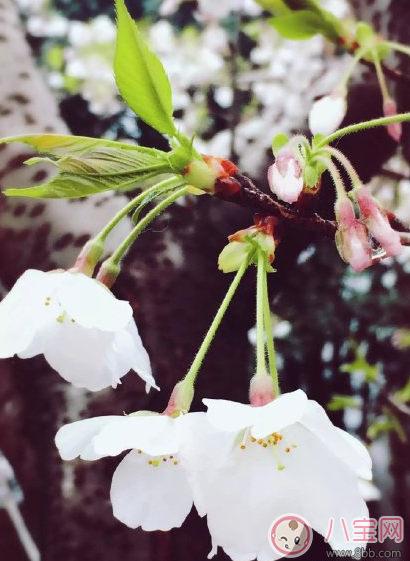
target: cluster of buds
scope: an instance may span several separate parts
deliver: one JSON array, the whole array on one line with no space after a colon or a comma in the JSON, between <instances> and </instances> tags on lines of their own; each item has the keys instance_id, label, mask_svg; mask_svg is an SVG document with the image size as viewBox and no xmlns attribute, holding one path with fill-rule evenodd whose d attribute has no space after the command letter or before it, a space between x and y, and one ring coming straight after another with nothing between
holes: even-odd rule
<instances>
[{"instance_id":1,"label":"cluster of buds","mask_svg":"<svg viewBox=\"0 0 410 561\"><path fill-rule=\"evenodd\" d=\"M274 259L276 245L279 240L276 236L275 228L277 221L275 217L271 216L254 215L255 225L243 230L241 230L229 236L229 243L223 249L219 256L218 265L220 270L226 273L237 271L255 248L258 247L265 253L268 263L272 263Z\"/></svg>"},{"instance_id":2,"label":"cluster of buds","mask_svg":"<svg viewBox=\"0 0 410 561\"><path fill-rule=\"evenodd\" d=\"M203 155L201 160L193 160L186 166L183 174L184 178L188 184L192 186L197 194L203 193L214 194L222 191L226 191L233 195L241 189L240 183L234 177L238 171L238 167L234 163L229 160L213 156Z\"/></svg>"},{"instance_id":3,"label":"cluster of buds","mask_svg":"<svg viewBox=\"0 0 410 561\"><path fill-rule=\"evenodd\" d=\"M360 272L372 265L373 261L372 257L373 251L370 236L377 242L384 251L385 257L398 255L403 251L399 233L392 228L386 212L371 194L367 187L362 186L355 190L354 194L360 213L360 218L356 218L354 204L346 197L337 200L335 208L338 229L335 238L337 247L342 259L351 265L355 271Z\"/></svg>"}]
</instances>

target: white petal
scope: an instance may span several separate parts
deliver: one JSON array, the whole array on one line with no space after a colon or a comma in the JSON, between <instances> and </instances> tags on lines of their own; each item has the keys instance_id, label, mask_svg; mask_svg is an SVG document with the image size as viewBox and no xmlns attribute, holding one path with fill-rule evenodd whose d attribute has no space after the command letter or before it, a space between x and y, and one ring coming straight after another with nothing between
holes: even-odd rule
<instances>
[{"instance_id":1,"label":"white petal","mask_svg":"<svg viewBox=\"0 0 410 561\"><path fill-rule=\"evenodd\" d=\"M0 358L7 358L24 351L31 345L36 333L47 319L47 308L45 304L46 297L50 296L51 289L48 274L35 270L27 270L18 280L14 286L0 304ZM42 351L37 349L36 355Z\"/></svg>"},{"instance_id":2,"label":"white petal","mask_svg":"<svg viewBox=\"0 0 410 561\"><path fill-rule=\"evenodd\" d=\"M43 333L44 345L44 355L47 361L63 378L77 387L85 388L91 391L97 391L111 386L116 387L120 380L129 370L131 366L124 367L124 358L115 352L115 333L103 332L96 329L87 329L76 323L72 323L69 318L65 318L63 322L54 321Z\"/></svg>"},{"instance_id":3,"label":"white petal","mask_svg":"<svg viewBox=\"0 0 410 561\"><path fill-rule=\"evenodd\" d=\"M158 466L148 465L148 457L144 454L139 454L135 451L131 451L122 461L117 468L113 476L111 488L111 499L114 516L129 527L134 528L140 527L146 531L162 530L167 531L172 528L181 526L192 507L192 493L181 465L175 465L170 461L165 462L161 461Z\"/></svg>"},{"instance_id":4,"label":"white petal","mask_svg":"<svg viewBox=\"0 0 410 561\"><path fill-rule=\"evenodd\" d=\"M264 561L277 558L267 542L268 529L275 518L286 513L292 512L306 518L313 528L323 535L327 534L330 517L340 525L334 529L331 545L341 549L351 549L339 521L344 517L348 528L352 528L352 519L367 517L367 508L359 493L357 476L352 472L323 445L321 441L301 425L297 424L286 428L281 433L284 439L278 445L265 448L257 443L248 442L244 451L237 447L232 455L235 461L215 470L208 469L195 480L194 497L198 496L207 514L208 524L214 547L221 546L230 557L236 560L257 558ZM284 469L278 470L278 460L284 465ZM289 447L290 453L284 450Z\"/></svg>"},{"instance_id":5,"label":"white petal","mask_svg":"<svg viewBox=\"0 0 410 561\"><path fill-rule=\"evenodd\" d=\"M93 437L107 424L118 418L117 416L101 416L75 422L65 425L59 429L55 438L55 442L59 452L63 460L71 460L79 456L85 460L92 460L104 457L104 455L96 454L93 449L92 442Z\"/></svg>"},{"instance_id":6,"label":"white petal","mask_svg":"<svg viewBox=\"0 0 410 561\"><path fill-rule=\"evenodd\" d=\"M367 450L360 441L333 425L327 415L324 409L315 401L309 400L305 413L300 422L319 438L328 449L351 469L362 478L371 479L371 471L372 463L371 458Z\"/></svg>"},{"instance_id":7,"label":"white petal","mask_svg":"<svg viewBox=\"0 0 410 561\"><path fill-rule=\"evenodd\" d=\"M215 427L224 431L237 431L252 426L257 418L256 408L244 404L226 400L203 399L203 403L208 407L207 415L209 422Z\"/></svg>"},{"instance_id":8,"label":"white petal","mask_svg":"<svg viewBox=\"0 0 410 561\"><path fill-rule=\"evenodd\" d=\"M130 359L131 368L147 383L147 392L152 387L159 390L152 373L149 355L148 354L143 344L134 320L132 318L125 331L118 333L117 344L119 354L125 356Z\"/></svg>"},{"instance_id":9,"label":"white petal","mask_svg":"<svg viewBox=\"0 0 410 561\"><path fill-rule=\"evenodd\" d=\"M124 416L105 426L101 432L94 438L94 445L96 452L105 455L115 456L128 449L139 449L152 456L158 456L177 453L179 446L179 441L176 434L175 425L175 420L165 415L143 415L139 416Z\"/></svg>"},{"instance_id":10,"label":"white petal","mask_svg":"<svg viewBox=\"0 0 410 561\"><path fill-rule=\"evenodd\" d=\"M301 419L306 409L308 401L306 394L301 390L297 390L293 392L281 395L270 403L264 406L255 408L257 412L257 418L251 430L251 435L258 439L266 437L273 432L280 431L285 427L295 423Z\"/></svg>"},{"instance_id":11,"label":"white petal","mask_svg":"<svg viewBox=\"0 0 410 561\"><path fill-rule=\"evenodd\" d=\"M63 309L83 327L91 328L95 327L105 331L114 331L124 328L129 322L132 316L132 309L128 302L116 299L112 293L103 285L97 281L81 273L73 272L66 272L60 275L61 279L57 294L57 297Z\"/></svg>"}]
</instances>

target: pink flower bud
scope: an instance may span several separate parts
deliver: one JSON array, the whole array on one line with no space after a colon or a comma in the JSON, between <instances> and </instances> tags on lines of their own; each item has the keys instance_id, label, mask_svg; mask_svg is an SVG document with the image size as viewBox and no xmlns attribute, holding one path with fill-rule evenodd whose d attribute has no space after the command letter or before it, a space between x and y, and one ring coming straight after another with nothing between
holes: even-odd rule
<instances>
[{"instance_id":1,"label":"pink flower bud","mask_svg":"<svg viewBox=\"0 0 410 561\"><path fill-rule=\"evenodd\" d=\"M372 196L367 187L361 187L356 193L357 202L361 213L372 236L376 239L385 251L388 256L396 256L401 253L402 247L399 233L392 228L387 217L385 212L376 200Z\"/></svg>"},{"instance_id":2,"label":"pink flower bud","mask_svg":"<svg viewBox=\"0 0 410 561\"><path fill-rule=\"evenodd\" d=\"M271 376L265 374L263 375L254 375L250 383L250 402L252 406L262 406L267 404L271 402L275 397L273 381Z\"/></svg>"},{"instance_id":3,"label":"pink flower bud","mask_svg":"<svg viewBox=\"0 0 410 561\"><path fill-rule=\"evenodd\" d=\"M402 123L392 123L387 126L388 133L396 142L400 142L402 134ZM397 115L397 105L393 99L389 98L390 99L386 100L383 107L385 117L389 117Z\"/></svg>"},{"instance_id":4,"label":"pink flower bud","mask_svg":"<svg viewBox=\"0 0 410 561\"><path fill-rule=\"evenodd\" d=\"M288 203L293 203L297 201L303 189L303 177L302 170L297 160L292 152L286 148L278 153L275 163L268 168L268 180L271 191L280 199Z\"/></svg>"},{"instance_id":5,"label":"pink flower bud","mask_svg":"<svg viewBox=\"0 0 410 561\"><path fill-rule=\"evenodd\" d=\"M372 252L367 229L355 216L353 205L349 199L337 200L336 207L336 215L338 227L335 237L336 245L340 255L345 262L349 263L355 271L360 272L372 265Z\"/></svg>"}]
</instances>

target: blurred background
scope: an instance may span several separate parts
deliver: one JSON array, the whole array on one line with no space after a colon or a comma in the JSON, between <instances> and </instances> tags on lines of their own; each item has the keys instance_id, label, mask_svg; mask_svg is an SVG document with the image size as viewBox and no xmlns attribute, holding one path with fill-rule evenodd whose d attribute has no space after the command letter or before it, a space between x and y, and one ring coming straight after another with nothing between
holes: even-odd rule
<instances>
[{"instance_id":1,"label":"blurred background","mask_svg":"<svg viewBox=\"0 0 410 561\"><path fill-rule=\"evenodd\" d=\"M27 559L11 519L19 520L11 501L14 497L44 561L172 561L205 560L211 546L205 523L193 511L182 530L150 534L128 529L112 517L109 495L110 480L118 459L89 463L60 461L52 440L61 424L84 417L166 407L170 389L187 369L231 279L217 270L217 258L229 234L252 223L252 212L208 197L197 197L176 205L143 235L127 258L127 266L115 288L118 297L130 300L161 391L146 395L138 377L129 374L117 390L91 394L64 383L40 357L22 362L16 359L0 361L0 561L23 561ZM326 407L333 421L368 442L374 461L374 484L362 487L373 517L393 515L404 517L405 539L400 546L388 541L372 549L401 550L403 559L410 559L409 525L410 403L410 248L396 261L388 260L361 274L354 273L340 260L332 240L288 228L278 249L270 287L282 387L286 391L300 387ZM200 151L231 158L263 189L267 189L266 168L273 161L269 146L275 133L305 131L311 102L337 85L349 63L349 56L317 37L300 43L281 39L267 21L268 17L252 0L127 0L128 8L166 67L172 83L176 117L184 133L195 134ZM0 137L30 132L56 132L126 140L166 150L166 142L125 108L117 94L112 69L115 40L114 8L112 0L0 0ZM123 204L128 194L105 194L91 199L42 201L0 199L0 296L4 295L23 271L30 267L46 270L70 266L82 245ZM247 386L254 366L254 273L250 271L242 284L209 353L199 379L195 409L202 409L201 397L247 400ZM410 131L406 125L399 149L382 129L340 140L338 147L346 153L386 207L393 208L404 222L410 223ZM390 39L410 44L410 5L408 0L331 0L321 3L340 17L355 16L370 22ZM373 70L365 67L357 71L349 92L348 123L382 115L382 100ZM31 154L24 146L0 146L0 188L41 183L50 171L40 166L24 168L23 163ZM393 58L388 62L405 76L389 83L401 110L410 110L410 66L405 59ZM315 209L324 217L333 217L332 189L324 183ZM326 559L324 541L317 536L305 560ZM111 240L113 249L131 225L124 224ZM228 559L220 552L216 560Z\"/></svg>"}]
</instances>

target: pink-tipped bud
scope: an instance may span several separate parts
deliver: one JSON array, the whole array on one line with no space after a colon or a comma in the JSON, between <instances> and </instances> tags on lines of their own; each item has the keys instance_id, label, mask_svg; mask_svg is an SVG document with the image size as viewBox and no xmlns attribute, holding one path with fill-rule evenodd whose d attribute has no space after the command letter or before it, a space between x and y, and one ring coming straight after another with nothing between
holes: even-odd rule
<instances>
[{"instance_id":1,"label":"pink-tipped bud","mask_svg":"<svg viewBox=\"0 0 410 561\"><path fill-rule=\"evenodd\" d=\"M176 384L172 392L167 406L163 413L165 415L176 417L182 413L186 413L189 411L194 395L194 389L192 385L182 380Z\"/></svg>"},{"instance_id":2,"label":"pink-tipped bud","mask_svg":"<svg viewBox=\"0 0 410 561\"><path fill-rule=\"evenodd\" d=\"M362 215L371 234L379 243L385 251L388 256L396 256L400 254L403 248L401 244L400 234L391 227L385 211L374 198L367 187L362 187L356 191L356 198Z\"/></svg>"},{"instance_id":3,"label":"pink-tipped bud","mask_svg":"<svg viewBox=\"0 0 410 561\"><path fill-rule=\"evenodd\" d=\"M270 375L266 375L268 374L258 375L257 374L252 377L250 384L250 389L249 394L250 402L252 406L262 406L267 404L274 400L275 396L273 381Z\"/></svg>"},{"instance_id":4,"label":"pink-tipped bud","mask_svg":"<svg viewBox=\"0 0 410 561\"><path fill-rule=\"evenodd\" d=\"M392 123L387 126L387 131L390 136L398 143L400 142L402 135L402 123ZM385 101L383 106L384 112L385 117L391 117L397 115L397 105L393 99L389 98L389 99Z\"/></svg>"},{"instance_id":5,"label":"pink-tipped bud","mask_svg":"<svg viewBox=\"0 0 410 561\"><path fill-rule=\"evenodd\" d=\"M312 134L322 134L327 136L336 131L339 127L345 116L347 109L347 104L345 95L340 95L340 93L334 93L325 96L313 103L309 116L309 127Z\"/></svg>"},{"instance_id":6,"label":"pink-tipped bud","mask_svg":"<svg viewBox=\"0 0 410 561\"><path fill-rule=\"evenodd\" d=\"M335 237L336 245L340 255L345 262L349 263L355 271L360 272L372 265L372 252L367 229L355 216L354 208L352 203L348 198L336 201L336 215L338 228Z\"/></svg>"},{"instance_id":7,"label":"pink-tipped bud","mask_svg":"<svg viewBox=\"0 0 410 561\"><path fill-rule=\"evenodd\" d=\"M303 173L298 161L291 150L285 148L277 154L275 163L268 168L268 180L271 191L280 199L288 203L293 203L297 201L303 189Z\"/></svg>"}]
</instances>

